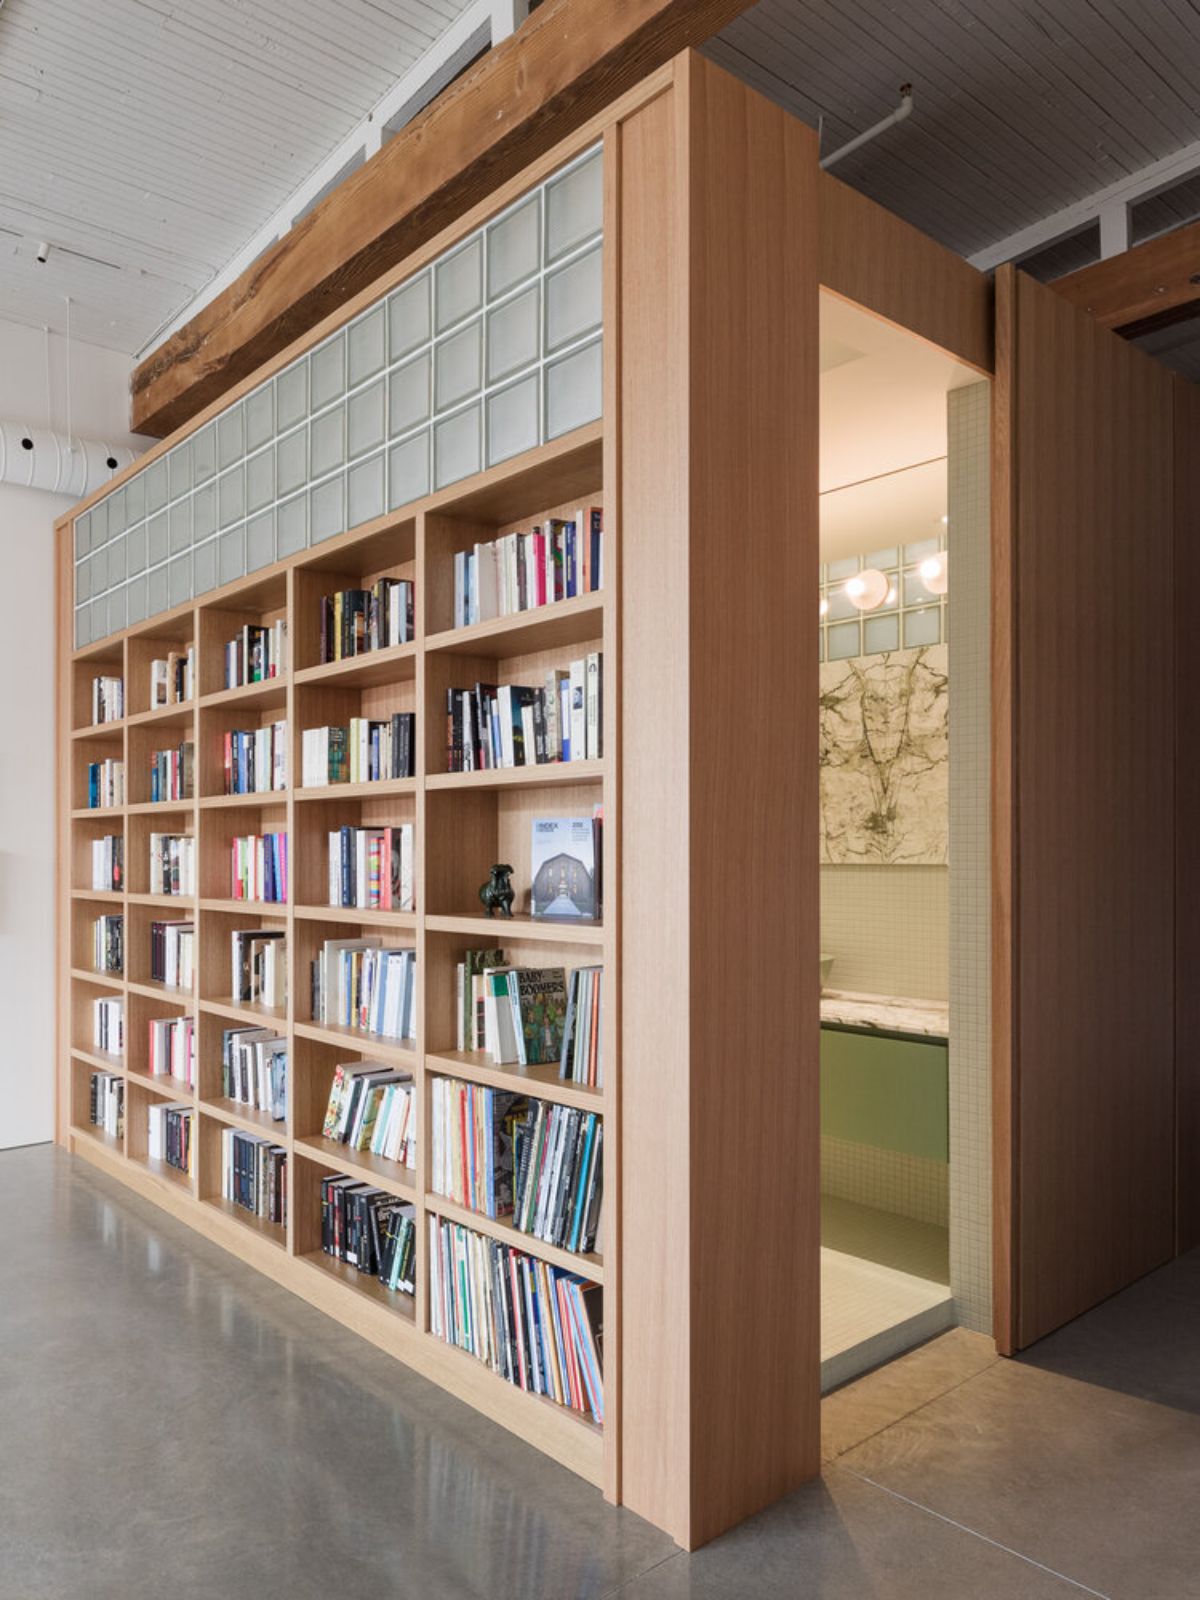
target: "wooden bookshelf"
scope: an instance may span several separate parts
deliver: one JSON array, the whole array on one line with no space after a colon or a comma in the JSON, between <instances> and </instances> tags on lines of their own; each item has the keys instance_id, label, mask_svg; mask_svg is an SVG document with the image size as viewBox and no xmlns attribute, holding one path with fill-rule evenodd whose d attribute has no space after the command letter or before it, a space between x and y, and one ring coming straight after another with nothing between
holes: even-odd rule
<instances>
[{"instance_id":1,"label":"wooden bookshelf","mask_svg":"<svg viewBox=\"0 0 1200 1600\"><path fill-rule=\"evenodd\" d=\"M621 98L287 353L290 361L593 144L604 140L603 417L95 644L59 655L59 1138L73 1150L694 1548L819 1470L819 1282L817 1161L816 698L790 692L815 678L817 597L817 161L812 133L698 57L684 56ZM429 1083L446 1075L600 1113L604 1123L603 1256L572 1257L430 1194ZM513 1386L430 1332L428 1218L441 1215L603 1282L604 1427ZM455 969L465 950L495 944L517 965L603 966L604 1088L592 1089L455 1050ZM594 650L603 650L603 760L468 775L445 771L445 691L475 683L527 683ZM604 590L472 627L453 627L453 555L478 541L587 504L605 507ZM194 1087L196 1170L187 1178L153 1169L144 1154L144 1107L164 1086L90 1050L92 999L123 994L128 1015L194 1014L199 1034ZM311 1021L307 962L322 940L373 930L417 951L415 1039L398 1043ZM416 1294L398 1297L320 1253L320 1180L330 1174L362 1175L414 1200L417 1223ZM320 1135L334 1064L374 1058L410 1069L417 1085L418 1142L413 1170L348 1151ZM589 815L604 810L604 920L586 925L533 920L528 913L531 817ZM327 829L391 821L415 826L415 913L374 913L322 906ZM302 735L308 727L401 711L416 713L415 777L385 783L300 787ZM415 582L413 642L333 665L319 662L319 598L390 572ZM271 1025L289 1041L288 1120L271 1126L219 1096L221 1028L236 1023ZM265 1131L289 1153L287 1227L262 1222L221 1199L221 1129ZM281 1015L231 1001L229 931L264 924L288 934L289 1003ZM279 719L288 725L289 788L226 798L213 741ZM283 829L289 837L289 903L262 905L231 898L227 852L233 835ZM153 916L195 920L195 995L159 994L132 942ZM223 646L245 622L288 621L288 670L266 683L223 688ZM146 894L149 832L189 832L198 840L196 895ZM140 763L186 734L195 743L196 799L150 807ZM162 711L150 708L148 662L168 647L196 649L194 700ZM92 1066L126 1072L125 1139L86 1127ZM124 908L126 973L88 972L93 918ZM125 758L127 806L85 811L87 762ZM125 891L90 890L90 840L119 831L125 839ZM499 860L511 862L520 899L513 920L487 919L477 889ZM124 675L127 717L89 728L93 674ZM73 521L58 524L61 638L72 638ZM198 429L283 364L283 356L174 436ZM773 698L788 703L788 728L761 710Z\"/></svg>"}]
</instances>

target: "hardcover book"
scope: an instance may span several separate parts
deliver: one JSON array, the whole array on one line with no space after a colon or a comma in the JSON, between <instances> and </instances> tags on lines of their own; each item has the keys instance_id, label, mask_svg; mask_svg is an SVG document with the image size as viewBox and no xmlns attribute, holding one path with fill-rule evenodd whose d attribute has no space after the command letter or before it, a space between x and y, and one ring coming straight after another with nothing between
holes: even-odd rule
<instances>
[{"instance_id":1,"label":"hardcover book","mask_svg":"<svg viewBox=\"0 0 1200 1600\"><path fill-rule=\"evenodd\" d=\"M535 818L532 822L531 879L531 910L534 917L553 919L594 919L597 915L598 899L595 875L596 858L593 819L575 817L555 819Z\"/></svg>"}]
</instances>

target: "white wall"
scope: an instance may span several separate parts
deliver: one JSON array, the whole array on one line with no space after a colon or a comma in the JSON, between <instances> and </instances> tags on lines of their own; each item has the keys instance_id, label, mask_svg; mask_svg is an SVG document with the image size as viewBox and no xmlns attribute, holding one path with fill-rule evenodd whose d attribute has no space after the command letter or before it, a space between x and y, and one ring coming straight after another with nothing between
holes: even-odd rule
<instances>
[{"instance_id":1,"label":"white wall","mask_svg":"<svg viewBox=\"0 0 1200 1600\"><path fill-rule=\"evenodd\" d=\"M4 1020L0 1064L0 1149L46 1140L53 1134L54 981L54 674L55 650L53 523L71 506L67 498L0 484L0 592L5 598L0 643L0 1015ZM47 376L47 341L43 332L0 321L0 418L66 431L68 386L65 341L51 336ZM70 422L72 434L140 448L147 443L127 433L129 359L121 354L75 343L70 354Z\"/></svg>"}]
</instances>

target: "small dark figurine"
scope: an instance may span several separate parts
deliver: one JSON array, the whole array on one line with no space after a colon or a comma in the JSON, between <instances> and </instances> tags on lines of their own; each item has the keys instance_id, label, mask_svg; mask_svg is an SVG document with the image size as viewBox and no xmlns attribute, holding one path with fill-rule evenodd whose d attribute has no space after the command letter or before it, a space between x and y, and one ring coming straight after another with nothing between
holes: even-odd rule
<instances>
[{"instance_id":1,"label":"small dark figurine","mask_svg":"<svg viewBox=\"0 0 1200 1600\"><path fill-rule=\"evenodd\" d=\"M494 916L498 909L502 917L511 919L514 891L511 882L512 866L507 864L493 864L489 880L479 889L479 896L490 917Z\"/></svg>"}]
</instances>

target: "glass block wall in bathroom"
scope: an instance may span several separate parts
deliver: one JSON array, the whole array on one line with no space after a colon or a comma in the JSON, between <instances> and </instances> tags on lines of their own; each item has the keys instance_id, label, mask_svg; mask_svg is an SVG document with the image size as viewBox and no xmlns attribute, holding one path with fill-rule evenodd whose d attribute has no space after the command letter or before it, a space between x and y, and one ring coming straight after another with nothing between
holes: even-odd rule
<instances>
[{"instance_id":1,"label":"glass block wall in bathroom","mask_svg":"<svg viewBox=\"0 0 1200 1600\"><path fill-rule=\"evenodd\" d=\"M175 446L75 521L75 643L87 645L601 417L602 249L601 149L595 146Z\"/></svg>"},{"instance_id":2,"label":"glass block wall in bathroom","mask_svg":"<svg viewBox=\"0 0 1200 1600\"><path fill-rule=\"evenodd\" d=\"M821 565L820 590L822 605L819 632L819 659L833 661L884 653L899 649L948 641L948 597L931 594L920 574L920 563L948 547L944 531L921 541L870 551ZM860 614L846 593L846 581L865 569L882 570L890 581L885 603L875 611Z\"/></svg>"}]
</instances>

